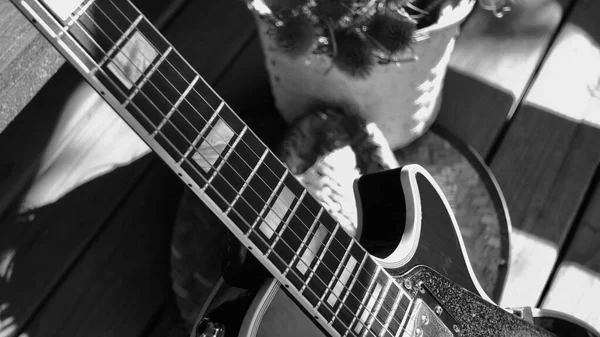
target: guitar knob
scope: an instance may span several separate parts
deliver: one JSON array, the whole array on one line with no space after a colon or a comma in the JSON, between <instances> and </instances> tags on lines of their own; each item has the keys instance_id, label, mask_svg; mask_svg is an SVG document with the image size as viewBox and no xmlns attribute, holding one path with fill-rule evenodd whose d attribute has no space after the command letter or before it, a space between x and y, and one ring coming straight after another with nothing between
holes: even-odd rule
<instances>
[{"instance_id":1,"label":"guitar knob","mask_svg":"<svg viewBox=\"0 0 600 337\"><path fill-rule=\"evenodd\" d=\"M205 317L197 323L196 328L195 326L193 337L224 337L225 331L223 324L215 322L209 318Z\"/></svg>"}]
</instances>

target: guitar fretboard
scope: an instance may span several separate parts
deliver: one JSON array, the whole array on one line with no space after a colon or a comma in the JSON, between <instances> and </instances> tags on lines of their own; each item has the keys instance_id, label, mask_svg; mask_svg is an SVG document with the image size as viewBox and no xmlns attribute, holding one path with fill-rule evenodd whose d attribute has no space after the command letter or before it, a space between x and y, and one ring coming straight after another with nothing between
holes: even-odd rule
<instances>
[{"instance_id":1,"label":"guitar fretboard","mask_svg":"<svg viewBox=\"0 0 600 337\"><path fill-rule=\"evenodd\" d=\"M411 298L322 207L262 142L135 7L128 1L94 0L12 0L22 11L46 36L147 143L222 220L230 229L333 336L399 336L406 332L403 327L407 321Z\"/></svg>"}]
</instances>

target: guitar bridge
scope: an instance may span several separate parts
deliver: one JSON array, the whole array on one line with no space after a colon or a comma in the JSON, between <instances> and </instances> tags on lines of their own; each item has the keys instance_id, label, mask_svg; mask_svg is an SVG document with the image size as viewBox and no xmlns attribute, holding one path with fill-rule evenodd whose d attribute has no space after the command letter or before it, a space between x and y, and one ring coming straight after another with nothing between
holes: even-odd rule
<instances>
[{"instance_id":1,"label":"guitar bridge","mask_svg":"<svg viewBox=\"0 0 600 337\"><path fill-rule=\"evenodd\" d=\"M410 316L411 318L407 324L403 337L421 337L425 336L448 337L454 337L461 336L461 329L457 322L449 313L445 311L441 305L423 285L418 285L415 293L416 297L413 303L413 310Z\"/></svg>"}]
</instances>

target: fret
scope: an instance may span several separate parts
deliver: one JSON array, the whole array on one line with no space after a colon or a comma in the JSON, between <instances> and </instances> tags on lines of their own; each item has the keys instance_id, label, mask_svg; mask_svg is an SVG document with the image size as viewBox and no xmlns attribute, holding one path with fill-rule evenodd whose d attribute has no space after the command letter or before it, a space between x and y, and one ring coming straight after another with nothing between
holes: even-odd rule
<instances>
[{"instance_id":1,"label":"fret","mask_svg":"<svg viewBox=\"0 0 600 337\"><path fill-rule=\"evenodd\" d=\"M95 8L89 8L79 19L75 21L76 25L71 27L69 33L73 35L88 51L98 62L98 68L92 70L92 74L105 65L118 50L128 39L143 19L143 15L139 15L131 22L127 22L126 27L122 29L113 22L110 18L96 10L94 11ZM115 16L113 19L119 21Z\"/></svg>"},{"instance_id":2,"label":"fret","mask_svg":"<svg viewBox=\"0 0 600 337\"><path fill-rule=\"evenodd\" d=\"M134 89L127 98L128 99L122 105L126 106L130 103L135 95L137 95L146 84L154 73L158 70L159 66L163 63L170 53L171 53L173 49L170 45L167 49L153 65L151 65L145 75L141 75L142 79L139 84L135 85L133 83ZM171 109L173 111L176 106Z\"/></svg>"},{"instance_id":3,"label":"fret","mask_svg":"<svg viewBox=\"0 0 600 337\"><path fill-rule=\"evenodd\" d=\"M290 284L294 285L319 312L341 334L381 335L386 337L401 330L400 320L404 319L412 301L374 262L343 230L289 173L283 165L231 110L213 90L153 27L129 1L117 4L112 1L76 0L14 0L16 5L40 19L39 27L47 30L51 40L74 63L101 95L109 94L108 101L131 123L133 117L152 138L147 140L154 149L162 148L161 155L167 154L229 218L284 275ZM44 8L52 8L51 14Z\"/></svg>"},{"instance_id":4,"label":"fret","mask_svg":"<svg viewBox=\"0 0 600 337\"><path fill-rule=\"evenodd\" d=\"M186 150L184 157L188 156L191 150L203 139L203 135L206 135L206 130L212 126L218 113L207 106L201 106L193 107L189 102L189 98L195 93L189 92L185 99L182 100L180 104L171 116L172 123L180 130L182 134L190 144L190 148ZM208 117L204 117L204 115L208 115Z\"/></svg>"},{"instance_id":5,"label":"fret","mask_svg":"<svg viewBox=\"0 0 600 337\"><path fill-rule=\"evenodd\" d=\"M203 81L199 81L197 87L195 88L200 96L205 100L206 104L214 108L219 105L221 100L211 87L206 83L204 79L201 80Z\"/></svg>"},{"instance_id":6,"label":"fret","mask_svg":"<svg viewBox=\"0 0 600 337\"><path fill-rule=\"evenodd\" d=\"M109 18L111 23L120 30L123 31L127 28L129 24L142 14L130 1L120 0L116 1L112 0L102 0L100 1L96 1L94 8L98 11L105 17Z\"/></svg>"},{"instance_id":7,"label":"fret","mask_svg":"<svg viewBox=\"0 0 600 337\"><path fill-rule=\"evenodd\" d=\"M228 150L224 151L225 155L222 156L220 164L216 167L215 171L211 176L207 182L207 184L211 184L215 179L218 171L219 173L225 164L230 165L227 161L231 155L235 150L236 147L243 136L247 131L249 127L245 126L243 128L236 137L236 138ZM225 179L227 178L222 175L219 176Z\"/></svg>"},{"instance_id":8,"label":"fret","mask_svg":"<svg viewBox=\"0 0 600 337\"><path fill-rule=\"evenodd\" d=\"M277 196L280 189L283 185L283 182L288 173L286 170L283 175L279 180L276 186L270 191L269 196L263 204L259 214L264 214L267 210L272 201L276 199L274 198ZM262 227L265 223L265 218L258 217L253 224L252 229L256 232L257 225L260 225L259 229L263 232L267 230ZM249 234L251 233L246 233Z\"/></svg>"},{"instance_id":9,"label":"fret","mask_svg":"<svg viewBox=\"0 0 600 337\"><path fill-rule=\"evenodd\" d=\"M328 245L320 258L320 263L313 269L319 281L312 280L308 285L312 288L317 288L321 295L320 300L321 304L318 308L319 311L327 321L331 321L341 302L348 280L357 265L358 261L350 253L352 246L352 238L338 225L336 225ZM321 279L326 282L320 282Z\"/></svg>"},{"instance_id":10,"label":"fret","mask_svg":"<svg viewBox=\"0 0 600 337\"><path fill-rule=\"evenodd\" d=\"M335 272L335 275L339 275L331 280L328 286L330 290L329 296L327 298L327 303L330 307L334 308L338 302L342 297L342 293L350 277L354 272L354 268L356 267L358 262L355 257L350 254L350 250L354 242L351 239L341 259L338 267ZM336 315L339 309L339 308L335 310Z\"/></svg>"},{"instance_id":11,"label":"fret","mask_svg":"<svg viewBox=\"0 0 600 337\"><path fill-rule=\"evenodd\" d=\"M277 214L283 212L283 210L287 211L292 204L287 204L283 205L276 202L270 207L269 212L266 217L266 221L259 227L259 230L270 240L274 233L279 230L282 225L280 220L283 220L283 218ZM303 186L299 183L297 179L291 175L288 175L286 169L286 174L281 180L284 189L292 196L297 196L303 194L305 190ZM287 206L287 209L283 208ZM279 208L275 207L278 206Z\"/></svg>"},{"instance_id":12,"label":"fret","mask_svg":"<svg viewBox=\"0 0 600 337\"><path fill-rule=\"evenodd\" d=\"M281 262L287 262L287 264L274 262L276 266L282 271L282 275L287 278L290 283L298 290L304 286L304 280L299 273L297 273L293 267L297 262L303 247L307 245L310 236L316 229L320 218L324 210L318 203L315 208L311 208L313 202L316 203L312 197L308 196L303 199L295 214L288 226L281 235L283 240L288 244L285 250L289 249L288 253L282 255L290 259ZM306 222L310 219L314 220Z\"/></svg>"},{"instance_id":13,"label":"fret","mask_svg":"<svg viewBox=\"0 0 600 337\"><path fill-rule=\"evenodd\" d=\"M267 258L271 261L278 270L285 272L289 267L290 263L293 259L296 251L300 248L302 241L307 233L308 228L291 228L290 225L295 221L297 221L299 209L307 195L307 190L303 190L294 205L290 213L278 234L273 241L266 254Z\"/></svg>"},{"instance_id":14,"label":"fret","mask_svg":"<svg viewBox=\"0 0 600 337\"><path fill-rule=\"evenodd\" d=\"M217 108L212 115L204 125L201 130L193 140L190 147L186 151L183 158L177 164L181 165L186 157L193 151L195 151L195 149L198 143L203 139L203 135L205 134L207 130L217 117L224 106L225 102L223 101Z\"/></svg>"},{"instance_id":15,"label":"fret","mask_svg":"<svg viewBox=\"0 0 600 337\"><path fill-rule=\"evenodd\" d=\"M306 298L315 308L319 307L322 298L327 289L327 283L333 276L333 272L329 266L321 264L322 258L326 251L326 247L331 241L334 232L337 227L335 222L328 213L324 213L321 217L319 225L315 234L305 249L296 265L296 269L301 273L306 276L305 284L301 291ZM326 308L322 310L332 315Z\"/></svg>"},{"instance_id":16,"label":"fret","mask_svg":"<svg viewBox=\"0 0 600 337\"><path fill-rule=\"evenodd\" d=\"M238 148L243 149L241 142L248 129L245 125L232 125L225 115L221 115L213 128L198 148L191 156L193 160L203 168L208 177L203 188L206 193L219 207L223 211L227 209L232 204L240 189L247 179L253 167L257 163L257 159L252 158L250 162L243 158L242 152L238 152Z\"/></svg>"},{"instance_id":17,"label":"fret","mask_svg":"<svg viewBox=\"0 0 600 337\"><path fill-rule=\"evenodd\" d=\"M59 16L63 22L66 22L61 31L58 35L58 37L62 37L62 35L66 34L73 24L75 24L78 19L85 13L94 2L96 0L90 0L81 7L82 0L77 6L77 10L75 10L70 14L67 17L63 18ZM47 2L47 0L42 1ZM68 19L68 21L65 20Z\"/></svg>"},{"instance_id":18,"label":"fret","mask_svg":"<svg viewBox=\"0 0 600 337\"><path fill-rule=\"evenodd\" d=\"M324 255L327 253L332 241L339 226L335 226L332 232L326 233L326 237L325 239L326 243L316 249L321 251L316 258L315 264L311 269L306 281L305 286L317 293L315 294L318 298L315 308L320 308L322 302L327 292L327 284L334 276L334 270L332 266L327 264L322 263ZM301 289L302 291L306 289Z\"/></svg>"},{"instance_id":19,"label":"fret","mask_svg":"<svg viewBox=\"0 0 600 337\"><path fill-rule=\"evenodd\" d=\"M352 275L352 281L345 291L346 293L343 298L342 304L335 315L336 319L333 324L334 328L341 333L346 331L345 335L350 332L357 314L362 306L362 302L367 292L372 279L372 275L377 266L365 251L357 245L353 245L351 249L352 253L351 255L362 261L356 274Z\"/></svg>"},{"instance_id":20,"label":"fret","mask_svg":"<svg viewBox=\"0 0 600 337\"><path fill-rule=\"evenodd\" d=\"M161 123L157 126L157 130L150 136L154 137L158 132L166 123L172 116L177 110L186 97L189 93L193 87L196 81L198 80L199 76L197 76L192 82L186 90L181 94L179 98L174 104ZM165 55L164 53L160 60L159 60L158 64L160 64L172 49L170 46ZM143 87L143 82L139 85ZM148 74L151 76L151 73Z\"/></svg>"},{"instance_id":21,"label":"fret","mask_svg":"<svg viewBox=\"0 0 600 337\"><path fill-rule=\"evenodd\" d=\"M223 161L223 156L231 148L232 142L245 125L233 113L226 104L219 110L218 115L208 129L206 134L202 134L199 142L195 147L195 151L191 151L186 158L189 164L197 171L206 174L207 179L211 177L214 169ZM187 152L185 148L183 153Z\"/></svg>"},{"instance_id":22,"label":"fret","mask_svg":"<svg viewBox=\"0 0 600 337\"><path fill-rule=\"evenodd\" d=\"M290 202L288 208L293 205L287 217L286 218L284 213L280 218L280 222L283 222L278 230L272 243L265 254L265 256L275 264L277 263L272 260L284 262L288 256L283 256L279 254L282 252L285 254L298 248L289 245L293 242L288 242L282 239L282 235L295 215L303 199L306 195L307 191L305 189L298 198L294 201ZM292 191L286 186L285 188L293 195L294 195ZM288 249L281 249L280 245L287 248Z\"/></svg>"},{"instance_id":23,"label":"fret","mask_svg":"<svg viewBox=\"0 0 600 337\"><path fill-rule=\"evenodd\" d=\"M69 1L65 2L64 0L42 0L54 14L58 19L64 22L80 7L83 0L77 1Z\"/></svg>"},{"instance_id":24,"label":"fret","mask_svg":"<svg viewBox=\"0 0 600 337\"><path fill-rule=\"evenodd\" d=\"M279 202L281 210L289 210L289 206L293 200L293 194L283 185L283 180L288 173L289 172L285 171L277 186L272 190L271 194L263 205L262 209L260 211L258 216L253 223L250 229L246 234L252 242L256 244L259 249L264 255L268 249L271 237L267 236L271 228L276 223L277 214L273 214L273 209L270 210L270 206L275 203ZM278 195L282 195L281 202ZM262 215L268 211L268 214Z\"/></svg>"},{"instance_id":25,"label":"fret","mask_svg":"<svg viewBox=\"0 0 600 337\"><path fill-rule=\"evenodd\" d=\"M383 306L392 283L393 283L393 279L384 272L380 272L377 283L378 285L383 287L381 293L371 298L376 298L375 302L375 306L368 315L368 319L366 325L366 329L372 331L378 336L385 332L384 326L390 314L389 309ZM391 337L390 335L385 337Z\"/></svg>"},{"instance_id":26,"label":"fret","mask_svg":"<svg viewBox=\"0 0 600 337\"><path fill-rule=\"evenodd\" d=\"M198 149L198 145L204 140L206 135L214 126L220 118L221 108L225 106L225 102L215 111L206 124L198 134L191 146L187 149L184 156L179 161L181 167L194 181L200 188L204 188L204 187L209 176L207 171L201 167L199 165L193 158Z\"/></svg>"},{"instance_id":27,"label":"fret","mask_svg":"<svg viewBox=\"0 0 600 337\"><path fill-rule=\"evenodd\" d=\"M320 220L316 231L310 240L310 242L305 247L300 259L296 264L296 270L302 274L309 272L311 266L317 255L319 249L322 243L327 237L328 232L326 227ZM307 277L307 282L313 272L311 272ZM302 292L306 287L306 283L301 290Z\"/></svg>"},{"instance_id":28,"label":"fret","mask_svg":"<svg viewBox=\"0 0 600 337\"><path fill-rule=\"evenodd\" d=\"M402 333L402 326L406 326L407 322L410 318L409 309L412 304L413 300L404 294L401 299L396 311L395 317L401 322L398 328L398 331L395 337L399 337Z\"/></svg>"},{"instance_id":29,"label":"fret","mask_svg":"<svg viewBox=\"0 0 600 337\"><path fill-rule=\"evenodd\" d=\"M26 2L21 2L22 10L30 15L38 24L41 28L41 30L47 32L50 40L54 40L63 51L65 56L68 58L84 72L89 72L89 69L92 69L95 63L80 47L72 37L65 39L64 36L61 38L57 37L62 28L60 25L48 10L44 7L36 5L32 7Z\"/></svg>"},{"instance_id":30,"label":"fret","mask_svg":"<svg viewBox=\"0 0 600 337\"><path fill-rule=\"evenodd\" d=\"M207 194L219 207L223 211L230 210L240 197L245 185L250 178L255 167L259 165L258 158L250 158L244 159L244 155L238 150L242 150L245 145L242 141L248 133L244 132L238 138L236 143L232 147L231 155L214 171L212 180L209 178L204 188ZM248 226L251 220L247 219L238 219L240 225ZM249 214L241 213L235 215L250 218ZM252 220L256 218L257 212L251 215ZM231 219L235 212L227 214Z\"/></svg>"},{"instance_id":31,"label":"fret","mask_svg":"<svg viewBox=\"0 0 600 337\"><path fill-rule=\"evenodd\" d=\"M234 204L238 201L245 189L249 186L249 182L256 173L257 170L259 166L263 163L264 159L269 152L268 150L264 150L263 153L259 159L259 160L250 173L248 177L243 183L237 194L234 199L229 206L224 212L225 215L227 215L232 211Z\"/></svg>"},{"instance_id":32,"label":"fret","mask_svg":"<svg viewBox=\"0 0 600 337\"><path fill-rule=\"evenodd\" d=\"M374 271L371 275L369 280L368 285L364 285L366 289L365 293L360 301L359 307L357 313L359 313L354 319L350 326L354 326L353 330L357 335L362 331L365 326L367 318L372 311L373 307L381 289L381 285L377 281L379 272L381 270L379 265L375 264ZM363 314L360 314L361 310Z\"/></svg>"},{"instance_id":33,"label":"fret","mask_svg":"<svg viewBox=\"0 0 600 337\"><path fill-rule=\"evenodd\" d=\"M345 302L350 296L354 296L350 290L354 287L355 283L358 282L358 277L353 277L350 283L347 287L342 288L342 293L338 297L338 299L341 299L339 307L335 310L334 315L334 321L332 322L337 331L341 333L349 329L350 321L346 322L340 322L341 312L345 307ZM355 270L361 271L369 258L369 255L361 249L358 249L359 253L357 254L352 253L348 254L355 260L360 260L360 266ZM356 251L355 245L352 245L349 249L349 251ZM353 269L349 275L349 276L356 275ZM345 327L342 330L338 329L341 325ZM364 253L361 259L360 253ZM353 316L349 316L351 320ZM335 326L338 325L338 328Z\"/></svg>"},{"instance_id":34,"label":"fret","mask_svg":"<svg viewBox=\"0 0 600 337\"><path fill-rule=\"evenodd\" d=\"M248 183L248 187L244 189L241 196L233 207L236 212L230 212L230 218L245 234L250 236L250 239L259 243L263 240L255 230L254 226L262 220L263 211L269 203L269 198L278 188L279 183L283 180L283 175L287 171L281 162L270 151L265 157L262 164L257 169L255 173ZM267 149L252 132L248 132L244 143L259 153ZM247 222L251 226L244 226Z\"/></svg>"},{"instance_id":35,"label":"fret","mask_svg":"<svg viewBox=\"0 0 600 337\"><path fill-rule=\"evenodd\" d=\"M389 312L385 321L384 328L386 330L393 336L394 336L399 332L404 312L398 312L398 308L403 297L407 297L401 291L400 286L396 283L392 281L388 294L386 297L386 303L388 303L388 307L391 308ZM400 319L397 318L397 313L400 313Z\"/></svg>"},{"instance_id":36,"label":"fret","mask_svg":"<svg viewBox=\"0 0 600 337\"><path fill-rule=\"evenodd\" d=\"M168 59L167 65L174 71L174 75L182 79L182 84L184 85L191 82L198 74L194 68L183 58L179 52L175 51Z\"/></svg>"}]
</instances>

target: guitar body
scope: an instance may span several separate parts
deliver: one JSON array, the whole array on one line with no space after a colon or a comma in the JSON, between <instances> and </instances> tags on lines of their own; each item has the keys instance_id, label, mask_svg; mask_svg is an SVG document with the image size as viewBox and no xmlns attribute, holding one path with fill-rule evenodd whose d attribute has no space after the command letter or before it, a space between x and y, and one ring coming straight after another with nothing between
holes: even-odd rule
<instances>
[{"instance_id":1,"label":"guitar body","mask_svg":"<svg viewBox=\"0 0 600 337\"><path fill-rule=\"evenodd\" d=\"M537 336L543 334L537 328L492 303L482 289L474 275L454 217L445 198L429 174L419 167L410 165L401 169L361 177L356 183L359 209L362 214L362 244L366 247L371 247L370 251L391 275L410 281L407 290L416 292L423 291L433 301L439 304L449 316L459 324L461 336ZM241 324L239 337L273 337L277 336L298 337L324 337L328 336L295 301L276 280L270 279L259 290ZM413 331L422 323L415 321L408 323L407 331ZM580 334L575 336L594 336L588 329L588 334ZM583 330L580 325L572 325ZM542 312L536 311L540 317Z\"/></svg>"},{"instance_id":2,"label":"guitar body","mask_svg":"<svg viewBox=\"0 0 600 337\"><path fill-rule=\"evenodd\" d=\"M377 257L378 262L392 275L405 275L417 266L427 266L461 287L470 291L472 296L482 299L487 298L472 271L459 231L448 204L428 173L416 166L407 166L402 169L386 171L361 177L355 184L360 219L359 230L361 237L360 243ZM239 337L270 336L326 336L320 329L288 295L276 280L270 280L261 288L244 319Z\"/></svg>"}]
</instances>

